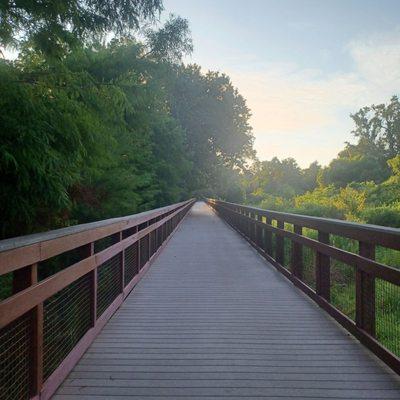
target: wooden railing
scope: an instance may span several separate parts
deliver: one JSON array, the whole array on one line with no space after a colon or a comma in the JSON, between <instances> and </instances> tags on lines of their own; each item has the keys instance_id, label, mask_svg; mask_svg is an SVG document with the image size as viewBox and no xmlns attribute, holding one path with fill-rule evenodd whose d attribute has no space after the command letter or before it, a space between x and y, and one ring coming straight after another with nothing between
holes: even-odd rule
<instances>
[{"instance_id":1,"label":"wooden railing","mask_svg":"<svg viewBox=\"0 0 400 400\"><path fill-rule=\"evenodd\" d=\"M6 400L37 398L48 400L105 324L146 271L153 259L195 201L190 200L181 203L131 216L75 226L54 231L6 240L0 242L0 276L12 289L11 295L0 302L0 398Z\"/></svg>"},{"instance_id":2,"label":"wooden railing","mask_svg":"<svg viewBox=\"0 0 400 400\"><path fill-rule=\"evenodd\" d=\"M354 223L343 221L271 211L212 199L208 199L208 204L225 220L242 235L271 263L282 273L323 308L344 327L354 335L394 370L400 374L400 270L387 265L391 260L394 267L400 267L400 229Z\"/></svg>"}]
</instances>

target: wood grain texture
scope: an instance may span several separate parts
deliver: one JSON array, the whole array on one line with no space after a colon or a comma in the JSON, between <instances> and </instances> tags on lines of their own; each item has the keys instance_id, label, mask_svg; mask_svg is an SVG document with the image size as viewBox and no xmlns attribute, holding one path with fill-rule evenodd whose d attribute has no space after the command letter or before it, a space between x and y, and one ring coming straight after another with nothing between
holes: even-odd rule
<instances>
[{"instance_id":1,"label":"wood grain texture","mask_svg":"<svg viewBox=\"0 0 400 400\"><path fill-rule=\"evenodd\" d=\"M84 355L54 396L54 400L71 399L91 400L114 399L190 399L194 400L231 399L326 399L400 399L400 385L398 377L338 325L264 260L235 232L220 219L203 203L197 203L148 272L133 290Z\"/></svg>"}]
</instances>

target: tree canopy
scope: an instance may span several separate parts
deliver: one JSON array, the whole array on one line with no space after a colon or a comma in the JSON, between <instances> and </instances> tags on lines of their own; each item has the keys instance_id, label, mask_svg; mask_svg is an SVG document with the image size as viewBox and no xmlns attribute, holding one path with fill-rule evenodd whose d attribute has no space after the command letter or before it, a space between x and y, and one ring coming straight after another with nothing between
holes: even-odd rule
<instances>
[{"instance_id":1,"label":"tree canopy","mask_svg":"<svg viewBox=\"0 0 400 400\"><path fill-rule=\"evenodd\" d=\"M121 35L125 36L133 31L138 30L142 23L147 21L152 22L163 9L162 0L129 0L125 1L115 0L54 0L50 1L12 0L0 1L0 44L4 46L12 45L17 46L24 42L28 41L37 49L46 54L58 55L66 49L84 42L95 40L107 33L112 32L116 35Z\"/></svg>"},{"instance_id":2,"label":"tree canopy","mask_svg":"<svg viewBox=\"0 0 400 400\"><path fill-rule=\"evenodd\" d=\"M153 48L148 43L125 38L112 40L108 45L96 44L78 47L64 54L63 58L50 60L30 46L23 48L16 62L0 61L1 127L0 165L2 190L0 195L3 223L1 233L3 237L98 219L129 214L181 200L192 194L207 191L217 196L241 191L236 177L245 166L247 158L253 156L251 127L247 124L250 114L243 99L225 75L213 72L203 73L198 65L182 65L176 59L188 49L188 26L182 24L173 39L156 40L158 30L151 35L156 43ZM180 18L172 17L171 24L176 25ZM162 46L163 40L170 43Z\"/></svg>"}]
</instances>

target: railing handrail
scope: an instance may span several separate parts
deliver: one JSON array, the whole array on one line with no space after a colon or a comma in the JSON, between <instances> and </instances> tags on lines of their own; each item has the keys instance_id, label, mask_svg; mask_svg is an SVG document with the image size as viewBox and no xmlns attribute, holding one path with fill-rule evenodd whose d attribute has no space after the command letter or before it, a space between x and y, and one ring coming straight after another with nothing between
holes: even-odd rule
<instances>
[{"instance_id":1,"label":"railing handrail","mask_svg":"<svg viewBox=\"0 0 400 400\"><path fill-rule=\"evenodd\" d=\"M173 211L188 204L195 199L190 199L175 204L127 216L108 219L82 224L75 225L45 232L5 239L0 241L0 275L19 269L25 266L45 260L75 248L79 245L84 245L103 238L112 234L141 224L168 212Z\"/></svg>"},{"instance_id":2,"label":"railing handrail","mask_svg":"<svg viewBox=\"0 0 400 400\"><path fill-rule=\"evenodd\" d=\"M311 216L299 214L289 213L271 210L245 205L214 199L206 199L210 202L219 202L223 204L235 207L240 207L245 210L259 214L274 219L279 220L309 228L333 234L338 234L345 237L387 247L398 250L400 250L400 229L370 224L366 224L335 219Z\"/></svg>"},{"instance_id":3,"label":"railing handrail","mask_svg":"<svg viewBox=\"0 0 400 400\"><path fill-rule=\"evenodd\" d=\"M189 199L189 200L162 207L131 215L106 219L87 223L72 225L67 227L31 234L0 240L0 252L22 247L40 242L56 239L65 236L67 236L110 225L123 222L127 224L132 222L136 225L176 208L188 203L194 199Z\"/></svg>"}]
</instances>

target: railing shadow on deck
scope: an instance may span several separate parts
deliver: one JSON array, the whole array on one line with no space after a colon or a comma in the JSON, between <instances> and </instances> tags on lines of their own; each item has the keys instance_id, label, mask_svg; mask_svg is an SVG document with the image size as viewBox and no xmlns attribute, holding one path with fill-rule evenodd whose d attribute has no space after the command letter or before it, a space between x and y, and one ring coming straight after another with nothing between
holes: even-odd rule
<instances>
[{"instance_id":1,"label":"railing shadow on deck","mask_svg":"<svg viewBox=\"0 0 400 400\"><path fill-rule=\"evenodd\" d=\"M131 216L80 225L39 234L0 241L0 276L10 275L13 279L12 295L0 302L0 398L5 400L26 399L49 399L106 323L147 270L151 263L194 203L194 199Z\"/></svg>"},{"instance_id":2,"label":"railing shadow on deck","mask_svg":"<svg viewBox=\"0 0 400 400\"><path fill-rule=\"evenodd\" d=\"M272 264L279 271L297 286L396 372L400 375L400 270L376 261L376 253L384 249L390 252L400 250L400 229L354 223L343 221L266 210L207 198L207 203L230 225L236 230Z\"/></svg>"}]
</instances>

